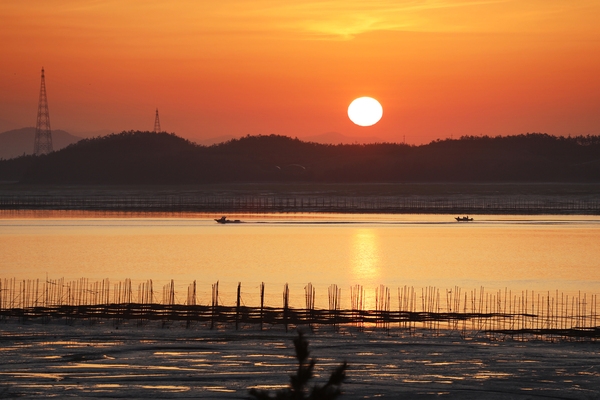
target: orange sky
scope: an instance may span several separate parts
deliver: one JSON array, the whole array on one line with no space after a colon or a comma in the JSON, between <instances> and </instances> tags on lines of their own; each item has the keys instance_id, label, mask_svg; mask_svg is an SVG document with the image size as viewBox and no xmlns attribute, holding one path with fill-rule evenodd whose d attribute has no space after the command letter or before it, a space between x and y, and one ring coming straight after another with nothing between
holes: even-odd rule
<instances>
[{"instance_id":1,"label":"orange sky","mask_svg":"<svg viewBox=\"0 0 600 400\"><path fill-rule=\"evenodd\" d=\"M342 0L321 1L229 0L134 1L122 0L3 0L0 4L0 44L0 131L35 125L41 66L45 68L52 129L63 129L73 133L153 129L155 107L159 107L162 129L195 140L220 136L277 133L301 138L333 131L350 136L371 136L380 140L425 143L435 139L465 135L499 135L540 132L558 135L600 134L600 2L596 0L390 0L368 1ZM374 96L384 105L383 119L373 127L355 127L346 115L349 102L360 96Z\"/></svg>"}]
</instances>

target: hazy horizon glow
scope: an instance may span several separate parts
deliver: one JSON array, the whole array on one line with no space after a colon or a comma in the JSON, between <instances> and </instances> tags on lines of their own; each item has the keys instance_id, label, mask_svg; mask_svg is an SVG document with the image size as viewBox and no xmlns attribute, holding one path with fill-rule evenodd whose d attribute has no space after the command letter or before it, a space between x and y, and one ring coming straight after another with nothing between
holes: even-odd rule
<instances>
[{"instance_id":1,"label":"hazy horizon glow","mask_svg":"<svg viewBox=\"0 0 600 400\"><path fill-rule=\"evenodd\" d=\"M415 0L363 2L354 0L307 1L293 0L287 2L226 0L219 2L113 1L35 0L24 2L8 0L1 3L3 56L0 60L0 131L35 125L41 67L46 69L46 83L52 126L72 133L153 129L155 107L159 109L162 129L195 140L227 135L280 134L301 138L334 131L350 136L370 136L387 141L423 143L440 138L465 135L504 135L543 131L555 135L600 134L600 27L596 22L600 7L596 0L569 1L565 0ZM372 127L356 127L345 115L348 103L366 93L380 101L386 108L386 117Z\"/></svg>"}]
</instances>

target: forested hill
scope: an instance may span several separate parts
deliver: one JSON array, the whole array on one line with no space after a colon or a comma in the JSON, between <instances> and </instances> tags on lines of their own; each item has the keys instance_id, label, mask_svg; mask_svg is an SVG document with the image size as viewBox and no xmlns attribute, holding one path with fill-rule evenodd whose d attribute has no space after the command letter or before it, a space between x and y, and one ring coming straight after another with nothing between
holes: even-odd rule
<instances>
[{"instance_id":1,"label":"forested hill","mask_svg":"<svg viewBox=\"0 0 600 400\"><path fill-rule=\"evenodd\" d=\"M25 156L0 162L0 181L16 180L27 183L112 184L164 184L238 182L462 182L600 182L600 136L556 137L544 134L531 134L503 137L466 137L456 140L442 140L419 146L386 143L363 145L326 145L306 142L282 136L249 136L209 147L200 146L172 134L145 132L125 132L98 138L87 139L45 156Z\"/></svg>"}]
</instances>

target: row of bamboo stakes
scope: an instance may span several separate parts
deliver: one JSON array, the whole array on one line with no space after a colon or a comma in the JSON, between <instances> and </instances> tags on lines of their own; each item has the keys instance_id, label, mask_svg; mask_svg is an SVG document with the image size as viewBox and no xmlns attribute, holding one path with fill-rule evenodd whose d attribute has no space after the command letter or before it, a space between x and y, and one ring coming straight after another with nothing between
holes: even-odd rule
<instances>
[{"instance_id":1,"label":"row of bamboo stakes","mask_svg":"<svg viewBox=\"0 0 600 400\"><path fill-rule=\"evenodd\" d=\"M260 284L260 308L243 305L242 284L238 284L235 306L226 306L220 301L219 282L212 284L211 304L204 306L199 301L196 281L188 285L186 296L180 296L173 280L156 291L152 279L137 284L137 291L130 278L112 284L107 278L100 281L53 279L20 280L13 279L0 279L0 317L14 315L44 315L44 309L54 310L58 307L125 306L111 313L112 317L125 318L133 314L143 319L142 309L150 312L149 305L171 307L171 318L178 319L187 310L204 310L208 313L211 327L223 320L235 320L236 330L243 321L242 309L247 315L256 312L262 328L267 312L278 312L279 321L287 325L293 321L311 324L333 324L336 328L342 323L363 327L369 324L388 329L395 323L400 327L411 329L422 328L433 331L452 330L463 332L503 332L558 333L569 330L580 330L587 336L600 337L597 308L597 296L579 292L571 295L556 291L537 292L530 290L515 292L509 289L488 291L483 287L468 291L457 286L444 291L432 286L418 290L411 286L397 287L397 299L392 307L392 293L389 287L381 285L375 289L375 310L366 310L364 286L358 285L350 286L350 309L341 309L342 289L335 284L328 287L328 309L320 310L315 307L316 289L310 282L305 287L305 308L291 308L290 303L290 292L288 284L284 284L282 308L265 306L265 283Z\"/></svg>"}]
</instances>

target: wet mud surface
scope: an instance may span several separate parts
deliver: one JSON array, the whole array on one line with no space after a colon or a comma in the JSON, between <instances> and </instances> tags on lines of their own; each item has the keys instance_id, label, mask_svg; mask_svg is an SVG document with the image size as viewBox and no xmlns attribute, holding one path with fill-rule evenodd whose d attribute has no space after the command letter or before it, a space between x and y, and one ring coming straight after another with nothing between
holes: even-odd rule
<instances>
[{"instance_id":1,"label":"wet mud surface","mask_svg":"<svg viewBox=\"0 0 600 400\"><path fill-rule=\"evenodd\" d=\"M0 398L67 398L248 398L249 388L276 389L286 387L297 366L292 341L296 334L293 329L287 333L279 326L260 331L254 328L236 331L229 327L211 330L203 325L187 327L173 323L165 326L158 323L139 326L133 322L117 326L111 322L67 325L63 322L48 323L5 321L0 323ZM359 331L351 326L335 333L331 328L311 330L304 327L312 357L317 359L315 383L324 383L333 369L345 360L349 365L342 398L351 399L373 398L520 399L600 399L600 342L552 342L532 339L524 341L508 338L497 340L475 335L466 340L454 332L438 335L431 332L409 334L403 330L380 331Z\"/></svg>"}]
</instances>

